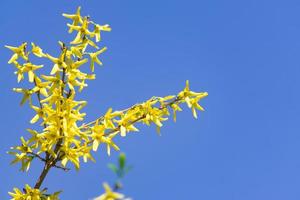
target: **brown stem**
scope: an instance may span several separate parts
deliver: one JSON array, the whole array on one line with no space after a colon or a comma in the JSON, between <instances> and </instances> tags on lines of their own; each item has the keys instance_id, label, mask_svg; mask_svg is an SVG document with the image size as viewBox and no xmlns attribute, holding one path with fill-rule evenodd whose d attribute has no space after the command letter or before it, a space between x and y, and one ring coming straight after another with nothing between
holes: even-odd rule
<instances>
[{"instance_id":1,"label":"brown stem","mask_svg":"<svg viewBox=\"0 0 300 200\"><path fill-rule=\"evenodd\" d=\"M97 119L86 124L82 124L79 128L82 129L88 129L90 125L92 125L96 123L98 121L100 121L104 119L104 116L102 116L98 118ZM179 101L183 100L177 97L176 98L163 106L159 107L160 110L164 109ZM120 127L121 126L116 127L118 128L112 129L107 133L105 134L106 136L110 134L115 133L117 131L119 131ZM135 123L139 121L140 120L144 119L147 116L145 115L144 115L140 117L131 122L130 125ZM123 113L125 112L139 105L140 104L136 104L131 107L120 111L118 111Z\"/></svg>"},{"instance_id":2,"label":"brown stem","mask_svg":"<svg viewBox=\"0 0 300 200\"><path fill-rule=\"evenodd\" d=\"M98 120L99 121L103 120L104 116L102 116L93 121L86 123L83 124L78 128L82 129L87 128L91 125L95 124ZM170 106L175 103L181 100L183 100L178 97L176 97L176 98L168 103L162 107L158 108L161 110L169 106ZM123 113L129 110L134 108L135 107L140 105L141 104L136 104L126 109L120 111L118 111ZM156 99L152 99L150 100L154 100ZM112 132L114 132L113 130Z\"/></svg>"},{"instance_id":3,"label":"brown stem","mask_svg":"<svg viewBox=\"0 0 300 200\"><path fill-rule=\"evenodd\" d=\"M60 156L58 154L57 157L57 158L47 155L46 161L43 169L34 187L35 189L39 189L41 186L48 173L51 168L52 167L56 167L56 164L59 160ZM63 140L61 137L56 144L54 151L55 154L57 154L59 150L63 141ZM62 97L64 92L65 77L66 73L65 69L63 69L62 78L63 85L61 89ZM63 135L63 132L61 127L60 130L60 135ZM40 103L40 93L38 93L38 98ZM41 106L42 106L41 102L40 105ZM62 99L61 102L59 103L62 103ZM59 166L58 168L60 168Z\"/></svg>"},{"instance_id":4,"label":"brown stem","mask_svg":"<svg viewBox=\"0 0 300 200\"><path fill-rule=\"evenodd\" d=\"M64 92L65 86L64 88L65 84L65 79L66 71L64 67L63 70L62 77L61 79L63 83L63 84L61 88L61 96L64 97ZM60 149L61 146L63 142L63 138L61 137L56 144L54 149L54 153L57 154ZM61 126L59 130L60 136L63 136L63 129L61 128L63 125L63 117L60 117L60 124L61 122L60 126ZM63 100L60 100L60 106L62 106L63 102ZM61 107L61 112L63 111ZM59 155L56 156L59 158Z\"/></svg>"},{"instance_id":5,"label":"brown stem","mask_svg":"<svg viewBox=\"0 0 300 200\"><path fill-rule=\"evenodd\" d=\"M40 91L36 91L38 92L35 94L37 94L37 98L39 103L40 108L43 109L43 106L41 102L41 95ZM46 159L49 159L50 154L46 151ZM34 78L34 83L36 87L37 85L37 83L35 79ZM44 125L43 125L46 130L46 128L47 126L45 122Z\"/></svg>"},{"instance_id":6,"label":"brown stem","mask_svg":"<svg viewBox=\"0 0 300 200\"><path fill-rule=\"evenodd\" d=\"M52 166L53 165L49 162L46 162L42 172L41 173L34 187L35 189L39 189L41 186L45 178Z\"/></svg>"},{"instance_id":7,"label":"brown stem","mask_svg":"<svg viewBox=\"0 0 300 200\"><path fill-rule=\"evenodd\" d=\"M27 152L27 154L29 154L39 159L44 162L47 162L47 159L44 158L37 154L33 152Z\"/></svg>"}]
</instances>

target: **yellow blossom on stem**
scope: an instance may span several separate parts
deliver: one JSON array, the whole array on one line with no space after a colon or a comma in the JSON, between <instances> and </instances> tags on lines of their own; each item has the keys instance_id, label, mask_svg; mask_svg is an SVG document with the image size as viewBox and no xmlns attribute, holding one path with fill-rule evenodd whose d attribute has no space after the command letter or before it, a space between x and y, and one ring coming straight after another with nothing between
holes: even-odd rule
<instances>
[{"instance_id":1,"label":"yellow blossom on stem","mask_svg":"<svg viewBox=\"0 0 300 200\"><path fill-rule=\"evenodd\" d=\"M91 136L93 139L93 151L97 151L99 145L102 141L103 136L104 138L105 132L105 126L101 124L96 123L94 127L92 127L92 136Z\"/></svg>"},{"instance_id":2,"label":"yellow blossom on stem","mask_svg":"<svg viewBox=\"0 0 300 200\"><path fill-rule=\"evenodd\" d=\"M17 61L13 61L13 63L17 69L17 71L13 72L17 75L17 79L18 83L22 80L24 79L24 66L19 64Z\"/></svg>"},{"instance_id":3,"label":"yellow blossom on stem","mask_svg":"<svg viewBox=\"0 0 300 200\"><path fill-rule=\"evenodd\" d=\"M25 63L24 66L24 72L27 72L28 74L29 83L30 82L34 82L34 78L35 76L34 71L43 67L43 65L35 65L31 63Z\"/></svg>"},{"instance_id":4,"label":"yellow blossom on stem","mask_svg":"<svg viewBox=\"0 0 300 200\"><path fill-rule=\"evenodd\" d=\"M54 63L54 65L50 73L51 75L55 74L61 70L63 68L67 68L67 64L65 62L65 53L66 53L64 49L63 51L58 58L56 58L48 54L46 54L46 57Z\"/></svg>"},{"instance_id":5,"label":"yellow blossom on stem","mask_svg":"<svg viewBox=\"0 0 300 200\"><path fill-rule=\"evenodd\" d=\"M107 32L111 31L111 28L108 24L104 25L101 26L101 25L96 24L94 28L94 35L96 39L96 43L97 42L101 41L101 37L100 32L103 31L109 31Z\"/></svg>"},{"instance_id":6,"label":"yellow blossom on stem","mask_svg":"<svg viewBox=\"0 0 300 200\"><path fill-rule=\"evenodd\" d=\"M102 53L108 49L105 47L100 50L94 53L89 53L91 59L91 63L90 68L93 73L94 71L94 64L95 62L100 65L104 65L102 63L98 58L98 56Z\"/></svg>"},{"instance_id":7,"label":"yellow blossom on stem","mask_svg":"<svg viewBox=\"0 0 300 200\"><path fill-rule=\"evenodd\" d=\"M207 93L203 93L203 94L198 95L194 98L191 100L190 100L192 112L194 117L197 118L197 114L196 109L201 110L199 111L204 111L204 108L203 107L199 105L199 100L207 96Z\"/></svg>"},{"instance_id":8,"label":"yellow blossom on stem","mask_svg":"<svg viewBox=\"0 0 300 200\"><path fill-rule=\"evenodd\" d=\"M22 105L28 100L29 100L29 104L32 104L31 97L31 96L33 93L33 91L31 90L26 89L22 88L13 88L13 91L20 93L23 93L23 97L20 104Z\"/></svg>"},{"instance_id":9,"label":"yellow blossom on stem","mask_svg":"<svg viewBox=\"0 0 300 200\"><path fill-rule=\"evenodd\" d=\"M105 190L105 193L101 195L100 196L93 199L94 200L118 200L124 198L124 195L120 193L114 192L107 183L104 183L103 186Z\"/></svg>"},{"instance_id":10,"label":"yellow blossom on stem","mask_svg":"<svg viewBox=\"0 0 300 200\"><path fill-rule=\"evenodd\" d=\"M45 82L42 82L40 78L36 76L35 77L34 82L35 80L35 87L31 90L34 92L38 92L43 95L43 96L48 97L48 94L47 89L49 89L49 87L48 87L50 83L49 81Z\"/></svg>"},{"instance_id":11,"label":"yellow blossom on stem","mask_svg":"<svg viewBox=\"0 0 300 200\"><path fill-rule=\"evenodd\" d=\"M171 107L173 110L173 119L175 123L176 121L176 112L178 111L182 111L182 110L179 106L179 105L175 103L171 105Z\"/></svg>"},{"instance_id":12,"label":"yellow blossom on stem","mask_svg":"<svg viewBox=\"0 0 300 200\"><path fill-rule=\"evenodd\" d=\"M104 143L106 143L107 149L107 154L110 155L111 149L110 147L112 147L117 151L121 150L120 149L113 141L112 139L119 133L117 132L110 134L107 136L102 137L101 141Z\"/></svg>"},{"instance_id":13,"label":"yellow blossom on stem","mask_svg":"<svg viewBox=\"0 0 300 200\"><path fill-rule=\"evenodd\" d=\"M17 60L20 56L21 57L25 60L27 61L28 60L28 56L26 52L25 53L27 44L26 42L22 44L18 47L16 47L5 45L5 47L9 49L14 52L14 53L8 62L10 64Z\"/></svg>"},{"instance_id":14,"label":"yellow blossom on stem","mask_svg":"<svg viewBox=\"0 0 300 200\"><path fill-rule=\"evenodd\" d=\"M39 46L36 46L32 41L31 46L32 44L32 50L31 50L33 54L37 56L37 57L41 57L45 56L45 55L42 50Z\"/></svg>"},{"instance_id":15,"label":"yellow blossom on stem","mask_svg":"<svg viewBox=\"0 0 300 200\"><path fill-rule=\"evenodd\" d=\"M32 124L37 122L40 118L43 118L44 114L43 109L39 107L32 105L31 107L36 113L36 115L31 119L30 123L32 123Z\"/></svg>"},{"instance_id":16,"label":"yellow blossom on stem","mask_svg":"<svg viewBox=\"0 0 300 200\"><path fill-rule=\"evenodd\" d=\"M78 32L75 38L72 42L69 43L74 44L78 44L83 41L82 40L82 39L87 36L91 36L94 34L88 30L89 21L88 17L85 17L83 20L82 24L83 25L79 26L68 24L67 24L70 29L73 30L79 31Z\"/></svg>"},{"instance_id":17,"label":"yellow blossom on stem","mask_svg":"<svg viewBox=\"0 0 300 200\"><path fill-rule=\"evenodd\" d=\"M80 22L81 24L83 23L82 18L80 14L81 7L78 7L76 13L74 14L67 14L63 13L62 15L65 17L70 19L74 21L73 22L72 26L77 26ZM69 33L72 33L73 30L70 26Z\"/></svg>"},{"instance_id":18,"label":"yellow blossom on stem","mask_svg":"<svg viewBox=\"0 0 300 200\"><path fill-rule=\"evenodd\" d=\"M41 190L30 187L27 183L25 186L25 187L22 192L20 189L16 188L12 189L15 191L13 192L8 192L8 194L12 197L14 197L10 200L59 200L58 196L61 192L61 191L53 193L54 194L46 194L47 189Z\"/></svg>"},{"instance_id":19,"label":"yellow blossom on stem","mask_svg":"<svg viewBox=\"0 0 300 200\"><path fill-rule=\"evenodd\" d=\"M122 115L120 120L115 120L118 124L120 131L122 137L125 137L127 133L127 132L132 131L140 131L130 122L134 121L135 118L133 118L133 113L128 113L130 112L126 113L123 117Z\"/></svg>"}]
</instances>

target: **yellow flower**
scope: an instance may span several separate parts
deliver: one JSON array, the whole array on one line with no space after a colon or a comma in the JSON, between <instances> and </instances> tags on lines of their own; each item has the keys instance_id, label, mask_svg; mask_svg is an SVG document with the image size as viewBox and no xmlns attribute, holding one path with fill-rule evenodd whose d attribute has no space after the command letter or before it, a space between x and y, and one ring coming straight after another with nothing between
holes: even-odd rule
<instances>
[{"instance_id":1,"label":"yellow flower","mask_svg":"<svg viewBox=\"0 0 300 200\"><path fill-rule=\"evenodd\" d=\"M87 62L88 62L88 59L82 59L75 62L72 62L70 66L70 68L75 69L77 69L81 66Z\"/></svg>"},{"instance_id":2,"label":"yellow flower","mask_svg":"<svg viewBox=\"0 0 300 200\"><path fill-rule=\"evenodd\" d=\"M104 25L100 26L102 25L95 24L94 31L94 35L92 36L95 36L96 40L96 42L98 42L102 39L101 38L100 32L103 31L109 31L107 32L111 31L111 28L108 24Z\"/></svg>"},{"instance_id":3,"label":"yellow flower","mask_svg":"<svg viewBox=\"0 0 300 200\"><path fill-rule=\"evenodd\" d=\"M62 79L61 81L60 76L58 73L54 76L41 75L40 77L45 80L51 82L51 84L49 90L50 91L52 91L53 92L55 88L60 87L62 84Z\"/></svg>"},{"instance_id":4,"label":"yellow flower","mask_svg":"<svg viewBox=\"0 0 300 200\"><path fill-rule=\"evenodd\" d=\"M93 145L92 143L93 149L93 151L97 151L98 147L100 143L106 143L107 145L107 154L110 155L110 146L111 146L116 150L117 150L118 152L119 148L112 140L118 133L119 132L112 133L107 136L105 136L105 129L106 131L105 125L101 124L98 124L98 120L95 125L91 128L92 132L92 135L91 136L93 140Z\"/></svg>"},{"instance_id":5,"label":"yellow flower","mask_svg":"<svg viewBox=\"0 0 300 200\"><path fill-rule=\"evenodd\" d=\"M79 46L81 47L83 52L85 52L85 51L88 46L89 45L95 48L95 49L99 49L99 47L91 40L87 37L84 37L82 40L82 42Z\"/></svg>"},{"instance_id":6,"label":"yellow flower","mask_svg":"<svg viewBox=\"0 0 300 200\"><path fill-rule=\"evenodd\" d=\"M24 193L20 190L18 188L14 188L14 193L12 192L8 192L9 195L13 197L14 198L10 200L41 200L44 195L43 196L43 191L41 191L38 189L31 188L28 184L26 184L24 189Z\"/></svg>"},{"instance_id":7,"label":"yellow flower","mask_svg":"<svg viewBox=\"0 0 300 200\"><path fill-rule=\"evenodd\" d=\"M120 115L120 112L113 112L112 114L112 108L109 108L107 112L106 113L103 118L104 118L103 121L105 127L109 129L114 129L115 127L114 123L112 122L112 118L116 117L116 116Z\"/></svg>"},{"instance_id":8,"label":"yellow flower","mask_svg":"<svg viewBox=\"0 0 300 200\"><path fill-rule=\"evenodd\" d=\"M18 83L22 80L24 79L24 66L19 64L17 61L14 61L13 63L17 69L17 71L13 72L17 75L17 79Z\"/></svg>"},{"instance_id":9,"label":"yellow flower","mask_svg":"<svg viewBox=\"0 0 300 200\"><path fill-rule=\"evenodd\" d=\"M102 53L108 49L105 47L100 50L94 53L89 53L91 59L91 63L90 68L93 73L94 71L94 64L95 62L100 65L102 65L102 62L98 59L98 55Z\"/></svg>"},{"instance_id":10,"label":"yellow flower","mask_svg":"<svg viewBox=\"0 0 300 200\"><path fill-rule=\"evenodd\" d=\"M152 105L155 105L157 102L157 100L150 100L140 105L143 107L145 114L145 119L142 121L148 125L150 125L150 122L152 122L156 124L159 128L163 126L164 125L160 122L168 119L162 117L164 114L161 109L156 108Z\"/></svg>"},{"instance_id":11,"label":"yellow flower","mask_svg":"<svg viewBox=\"0 0 300 200\"><path fill-rule=\"evenodd\" d=\"M189 81L187 79L186 81L186 85L183 91L181 91L178 95L178 97L184 100L187 104L189 108L191 108L190 97Z\"/></svg>"},{"instance_id":12,"label":"yellow flower","mask_svg":"<svg viewBox=\"0 0 300 200\"><path fill-rule=\"evenodd\" d=\"M69 43L72 44L79 44L85 36L91 36L94 34L88 30L88 28L89 22L87 17L86 16L83 20L83 22L81 26L71 25L72 24L67 24L68 27L70 27L70 29L78 31L78 32L75 38L72 42Z\"/></svg>"},{"instance_id":13,"label":"yellow flower","mask_svg":"<svg viewBox=\"0 0 300 200\"><path fill-rule=\"evenodd\" d=\"M91 152L91 148L93 147L85 146L87 145L80 147L80 156L82 156L85 163L89 160L88 159L93 161L94 163L95 161L95 160L92 156L90 152Z\"/></svg>"},{"instance_id":14,"label":"yellow flower","mask_svg":"<svg viewBox=\"0 0 300 200\"><path fill-rule=\"evenodd\" d=\"M40 81L42 80L36 76L34 80L35 80L35 87L31 90L34 92L38 92L43 95L43 96L48 97L47 89L49 84L50 84L50 81L44 82Z\"/></svg>"},{"instance_id":15,"label":"yellow flower","mask_svg":"<svg viewBox=\"0 0 300 200\"><path fill-rule=\"evenodd\" d=\"M54 63L54 65L50 73L52 75L59 71L60 71L61 68L67 68L67 64L66 64L64 59L65 57L64 51L58 58L56 58L48 54L46 54L46 57Z\"/></svg>"},{"instance_id":16,"label":"yellow flower","mask_svg":"<svg viewBox=\"0 0 300 200\"><path fill-rule=\"evenodd\" d=\"M204 94L206 96L209 94L205 92L206 93L197 93L190 90L189 86L189 82L190 81L186 80L186 85L183 91L182 91L178 94L178 98L181 99L183 99L185 101L189 108L193 107L192 106L191 102L191 98L196 96Z\"/></svg>"},{"instance_id":17,"label":"yellow flower","mask_svg":"<svg viewBox=\"0 0 300 200\"><path fill-rule=\"evenodd\" d=\"M62 15L65 17L70 19L73 20L72 26L77 26L79 22L80 23L82 24L83 23L82 18L80 14L81 7L78 7L76 13L77 14L67 14L63 13ZM73 29L73 28L70 27L69 31L67 32L72 33Z\"/></svg>"},{"instance_id":18,"label":"yellow flower","mask_svg":"<svg viewBox=\"0 0 300 200\"><path fill-rule=\"evenodd\" d=\"M62 166L64 166L65 167L68 161L71 161L74 165L77 170L80 168L79 154L78 149L75 149L68 147L68 144L64 144L64 145L65 146L61 147L61 151L65 152L64 153L64 155L61 162Z\"/></svg>"},{"instance_id":19,"label":"yellow flower","mask_svg":"<svg viewBox=\"0 0 300 200\"><path fill-rule=\"evenodd\" d=\"M207 96L209 94L206 92L198 95L194 98L190 100L191 106L192 111L194 118L197 118L197 114L196 109L201 110L199 111L204 111L204 108L201 106L200 106L198 102L199 102L199 100Z\"/></svg>"},{"instance_id":20,"label":"yellow flower","mask_svg":"<svg viewBox=\"0 0 300 200\"><path fill-rule=\"evenodd\" d=\"M103 136L101 140L104 143L106 143L107 149L107 154L110 155L110 147L112 147L117 151L119 151L120 150L118 146L114 143L112 139L117 135L118 135L118 132L114 132L116 133L109 134L108 136Z\"/></svg>"},{"instance_id":21,"label":"yellow flower","mask_svg":"<svg viewBox=\"0 0 300 200\"><path fill-rule=\"evenodd\" d=\"M99 125L97 121L95 125L95 126L91 128L92 130L92 138L94 139L93 143L92 147L93 145L93 151L97 151L99 145L102 141L102 137L104 136L105 132L105 126L101 124Z\"/></svg>"},{"instance_id":22,"label":"yellow flower","mask_svg":"<svg viewBox=\"0 0 300 200\"><path fill-rule=\"evenodd\" d=\"M43 118L44 114L43 109L39 108L40 107L34 106L32 104L31 108L36 112L36 115L31 119L30 123L32 123L32 124L37 122L39 119L39 118Z\"/></svg>"},{"instance_id":23,"label":"yellow flower","mask_svg":"<svg viewBox=\"0 0 300 200\"><path fill-rule=\"evenodd\" d=\"M175 123L176 121L176 112L178 111L182 111L182 110L179 106L178 104L174 103L170 105L172 106L171 107L173 110L173 119Z\"/></svg>"},{"instance_id":24,"label":"yellow flower","mask_svg":"<svg viewBox=\"0 0 300 200\"><path fill-rule=\"evenodd\" d=\"M78 74L74 73L68 73L68 84L69 88L73 91L75 91L75 88L73 87L77 86L80 87L80 91L85 87L88 85L86 84L82 81L81 82L78 80L76 79L79 77L75 76Z\"/></svg>"},{"instance_id":25,"label":"yellow flower","mask_svg":"<svg viewBox=\"0 0 300 200\"><path fill-rule=\"evenodd\" d=\"M61 90L57 88L53 90L51 95L46 98L42 100L41 99L41 103L56 104L58 110L59 108L60 110L60 105L57 103L61 102L61 101L63 98L61 94Z\"/></svg>"},{"instance_id":26,"label":"yellow flower","mask_svg":"<svg viewBox=\"0 0 300 200\"><path fill-rule=\"evenodd\" d=\"M32 50L31 50L33 54L37 56L38 57L42 57L46 55L42 52L42 49L38 46L36 46L32 41L31 46L32 44Z\"/></svg>"},{"instance_id":27,"label":"yellow flower","mask_svg":"<svg viewBox=\"0 0 300 200\"><path fill-rule=\"evenodd\" d=\"M24 43L18 47L15 47L6 45L4 46L14 52L13 56L12 56L8 62L10 64L17 60L20 56L21 57L25 60L27 61L28 59L28 54L27 56L25 52L26 50L27 44L26 42Z\"/></svg>"},{"instance_id":28,"label":"yellow flower","mask_svg":"<svg viewBox=\"0 0 300 200\"><path fill-rule=\"evenodd\" d=\"M20 93L23 93L23 97L20 104L23 105L28 99L29 101L29 103L32 104L31 96L33 93L33 91L31 90L20 88L13 88L13 91Z\"/></svg>"},{"instance_id":29,"label":"yellow flower","mask_svg":"<svg viewBox=\"0 0 300 200\"><path fill-rule=\"evenodd\" d=\"M71 52L74 57L77 56L77 58L82 58L82 55L83 47L79 46L71 46L70 49Z\"/></svg>"},{"instance_id":30,"label":"yellow flower","mask_svg":"<svg viewBox=\"0 0 300 200\"><path fill-rule=\"evenodd\" d=\"M46 194L44 193L48 190L47 189L43 189L41 192L39 189L31 188L27 183L24 188L22 192L20 189L16 188L12 189L15 191L13 192L8 192L9 195L13 197L11 200L57 200L59 199L58 196L61 192L61 191L53 193L54 194Z\"/></svg>"},{"instance_id":31,"label":"yellow flower","mask_svg":"<svg viewBox=\"0 0 300 200\"><path fill-rule=\"evenodd\" d=\"M122 137L125 137L127 133L127 132L132 131L139 131L133 124L133 123L136 118L134 118L134 113L127 112L123 117L122 115L120 120L114 120L118 123L120 132Z\"/></svg>"},{"instance_id":32,"label":"yellow flower","mask_svg":"<svg viewBox=\"0 0 300 200\"><path fill-rule=\"evenodd\" d=\"M120 193L114 192L107 183L104 183L103 186L105 190L105 193L101 195L100 196L93 199L94 200L118 200L124 198L124 195Z\"/></svg>"},{"instance_id":33,"label":"yellow flower","mask_svg":"<svg viewBox=\"0 0 300 200\"><path fill-rule=\"evenodd\" d=\"M34 71L43 67L43 65L35 65L31 63L26 63L22 66L24 66L23 71L23 72L27 72L28 74L29 83L30 82L34 82L34 78L35 76Z\"/></svg>"}]
</instances>

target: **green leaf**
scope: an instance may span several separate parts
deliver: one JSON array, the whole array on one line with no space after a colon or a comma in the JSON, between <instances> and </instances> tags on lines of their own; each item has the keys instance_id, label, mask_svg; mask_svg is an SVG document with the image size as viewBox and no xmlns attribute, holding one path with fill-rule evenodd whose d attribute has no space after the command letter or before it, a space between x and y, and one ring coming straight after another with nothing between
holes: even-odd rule
<instances>
[{"instance_id":1,"label":"green leaf","mask_svg":"<svg viewBox=\"0 0 300 200\"><path fill-rule=\"evenodd\" d=\"M119 158L119 166L122 171L125 167L126 159L126 155L124 153L120 153Z\"/></svg>"},{"instance_id":2,"label":"green leaf","mask_svg":"<svg viewBox=\"0 0 300 200\"><path fill-rule=\"evenodd\" d=\"M107 165L109 169L113 171L117 176L118 174L118 172L119 170L117 166L111 163L110 163Z\"/></svg>"},{"instance_id":3,"label":"green leaf","mask_svg":"<svg viewBox=\"0 0 300 200\"><path fill-rule=\"evenodd\" d=\"M53 196L57 196L64 191L61 191L63 190L59 191L58 191L52 194Z\"/></svg>"}]
</instances>

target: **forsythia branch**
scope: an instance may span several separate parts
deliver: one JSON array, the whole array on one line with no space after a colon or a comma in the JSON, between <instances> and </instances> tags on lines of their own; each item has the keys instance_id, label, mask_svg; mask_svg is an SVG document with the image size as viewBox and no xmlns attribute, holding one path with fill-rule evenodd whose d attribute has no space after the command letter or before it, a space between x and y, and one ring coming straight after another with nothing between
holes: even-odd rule
<instances>
[{"instance_id":1,"label":"forsythia branch","mask_svg":"<svg viewBox=\"0 0 300 200\"><path fill-rule=\"evenodd\" d=\"M72 24L66 24L69 28L69 33L76 32L75 38L69 44L58 41L61 51L57 57L44 52L38 45L31 43L30 49L25 41L18 47L6 46L13 53L8 63L14 65L16 69L17 82L23 81L27 75L29 83L33 84L32 89L22 88L14 88L14 91L22 94L21 106L27 102L34 112L34 116L30 121L31 125L40 122L38 129L26 129L30 134L27 140L21 136L21 144L13 147L9 153L15 157L11 164L21 163L21 171L29 171L32 159L37 158L43 162L44 166L40 175L33 188L28 185L22 190L14 187L14 192L9 193L13 198L13 200L36 199L57 200L59 192L47 195L46 190L39 190L42 184L51 168L58 168L66 171L70 170L66 166L68 162L72 163L78 171L80 167L80 161L95 161L92 155L92 151L97 151L99 144L106 144L108 156L112 148L119 150L118 146L114 143L114 138L119 135L124 138L130 131L138 131L134 124L141 123L149 125L156 125L158 133L172 111L174 121L176 121L176 113L182 110L180 106L185 103L192 110L193 116L197 118L197 110L204 111L198 102L209 94L205 92L195 92L191 91L187 80L185 88L176 95L163 97L153 97L143 103L139 103L120 111L114 111L110 108L104 115L89 123L82 123L86 115L82 110L88 102L76 99L76 94L87 87L87 81L95 79L95 64L103 65L99 57L108 49L104 47L100 48L97 43L101 41L101 33L111 31L109 24L101 25L94 22L87 16L81 16L80 6L74 14L62 14L68 19L72 20ZM49 70L43 65L32 63L32 56L52 62ZM89 62L90 72L83 68ZM110 194L110 188L105 184L106 191ZM38 100L31 99L36 94Z\"/></svg>"}]
</instances>

